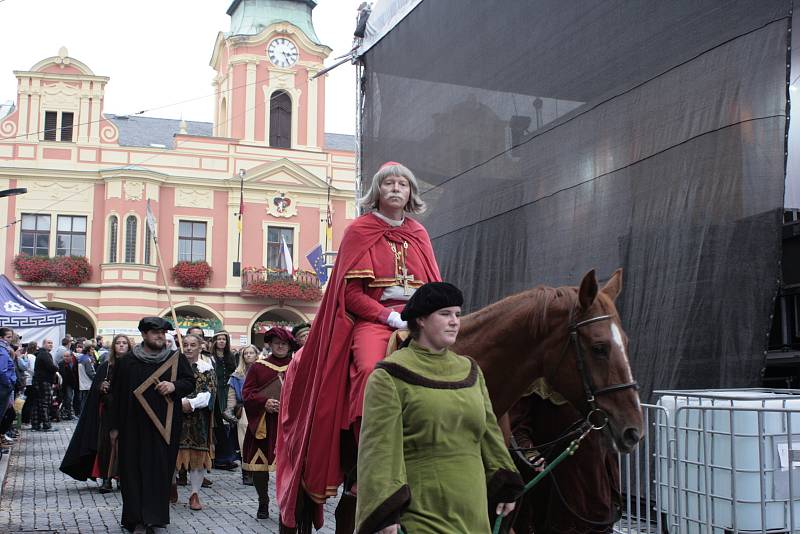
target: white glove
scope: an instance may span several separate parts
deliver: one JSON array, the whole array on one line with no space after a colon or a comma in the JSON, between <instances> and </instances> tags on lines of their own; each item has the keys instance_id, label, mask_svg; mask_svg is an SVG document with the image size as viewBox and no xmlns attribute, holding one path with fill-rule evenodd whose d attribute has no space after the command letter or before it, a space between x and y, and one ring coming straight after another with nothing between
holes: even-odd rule
<instances>
[{"instance_id":1,"label":"white glove","mask_svg":"<svg viewBox=\"0 0 800 534\"><path fill-rule=\"evenodd\" d=\"M391 311L387 319L387 325L395 329L407 329L407 322L402 320L400 313L395 311Z\"/></svg>"}]
</instances>

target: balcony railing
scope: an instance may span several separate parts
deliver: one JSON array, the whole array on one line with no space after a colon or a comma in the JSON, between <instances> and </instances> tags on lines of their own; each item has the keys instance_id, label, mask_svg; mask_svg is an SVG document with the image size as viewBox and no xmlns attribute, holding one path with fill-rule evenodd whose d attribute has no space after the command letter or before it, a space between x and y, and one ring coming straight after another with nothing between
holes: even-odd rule
<instances>
[{"instance_id":1,"label":"balcony railing","mask_svg":"<svg viewBox=\"0 0 800 534\"><path fill-rule=\"evenodd\" d=\"M299 270L290 275L287 271L264 268L258 268L246 267L242 273L242 296L248 296L270 298L281 301L288 300L317 301L321 299L322 293L320 281L314 272Z\"/></svg>"}]
</instances>

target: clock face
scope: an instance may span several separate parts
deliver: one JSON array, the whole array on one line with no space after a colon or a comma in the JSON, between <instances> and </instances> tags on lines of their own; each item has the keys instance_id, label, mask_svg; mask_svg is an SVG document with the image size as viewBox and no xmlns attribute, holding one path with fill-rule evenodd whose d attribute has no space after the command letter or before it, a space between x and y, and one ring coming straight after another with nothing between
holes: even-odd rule
<instances>
[{"instance_id":1,"label":"clock face","mask_svg":"<svg viewBox=\"0 0 800 534\"><path fill-rule=\"evenodd\" d=\"M270 61L275 65L279 67L289 67L295 64L299 55L298 50L293 42L285 38L277 38L269 43L267 50Z\"/></svg>"}]
</instances>

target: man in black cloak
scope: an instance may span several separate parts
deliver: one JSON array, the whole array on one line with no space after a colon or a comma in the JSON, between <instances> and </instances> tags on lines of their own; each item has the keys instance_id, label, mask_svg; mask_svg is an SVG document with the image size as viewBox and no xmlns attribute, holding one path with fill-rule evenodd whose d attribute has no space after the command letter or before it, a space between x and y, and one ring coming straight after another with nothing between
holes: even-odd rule
<instances>
[{"instance_id":1,"label":"man in black cloak","mask_svg":"<svg viewBox=\"0 0 800 534\"><path fill-rule=\"evenodd\" d=\"M112 388L112 421L111 440L118 440L119 473L123 503L121 524L124 528L137 534L154 533L154 528L169 525L169 496L175 469L182 423L181 399L194 390L195 380L191 367L183 355L172 351L166 344L165 331L174 329L170 322L158 317L144 317L138 327L144 342L135 346L128 357L120 360ZM170 433L164 432L168 425L168 408L172 404ZM146 383L147 387L137 396L136 389ZM173 367L177 368L174 381L171 376ZM160 368L164 368L157 376L153 376ZM168 444L165 435L170 438Z\"/></svg>"}]
</instances>

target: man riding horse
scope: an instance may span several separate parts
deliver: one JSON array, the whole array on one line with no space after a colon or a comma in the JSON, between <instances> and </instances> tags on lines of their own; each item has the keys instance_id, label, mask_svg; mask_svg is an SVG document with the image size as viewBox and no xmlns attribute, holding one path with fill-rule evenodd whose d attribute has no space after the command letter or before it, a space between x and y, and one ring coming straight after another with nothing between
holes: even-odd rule
<instances>
[{"instance_id":1,"label":"man riding horse","mask_svg":"<svg viewBox=\"0 0 800 534\"><path fill-rule=\"evenodd\" d=\"M335 495L344 477L340 461L343 435L358 439L366 381L378 361L384 357L390 336L395 330L406 326L399 314L415 289L426 283L441 280L429 237L423 226L405 214L422 212L425 207L419 196L417 182L410 170L397 162L388 162L374 175L370 191L359 203L370 212L355 220L344 235L330 281L304 348L292 367L281 402L277 464L277 496L283 527L297 528L296 507L301 490L313 501L313 521L317 529L322 525L322 505L327 497ZM353 489L346 483L346 491Z\"/></svg>"}]
</instances>

